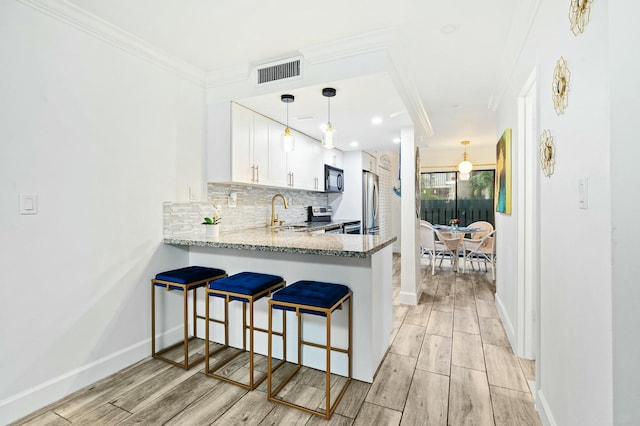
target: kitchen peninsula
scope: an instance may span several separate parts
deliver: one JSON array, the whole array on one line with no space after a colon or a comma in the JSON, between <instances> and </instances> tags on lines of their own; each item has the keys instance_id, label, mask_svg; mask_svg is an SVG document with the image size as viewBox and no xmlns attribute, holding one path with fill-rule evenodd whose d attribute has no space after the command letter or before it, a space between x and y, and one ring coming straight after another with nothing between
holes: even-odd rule
<instances>
[{"instance_id":1,"label":"kitchen peninsula","mask_svg":"<svg viewBox=\"0 0 640 426\"><path fill-rule=\"evenodd\" d=\"M216 238L207 238L201 235L184 235L165 238L164 243L189 251L189 264L224 268L229 275L244 271L260 272L280 275L290 284L299 280L314 280L348 285L353 292L353 378L371 383L378 368L389 346L392 327L392 244L397 238L371 235L319 234L265 227L232 232L223 232ZM346 310L341 310L332 315L332 345L346 347L347 339L347 319ZM306 314L304 321L304 339L322 343L325 339L324 320ZM241 346L241 304L230 304L230 312L232 345ZM295 340L297 323L294 313L287 313L287 329L290 333L287 345L288 360L295 362L297 353ZM324 351L305 346L303 360L305 365L323 370L325 362ZM343 375L347 374L346 356L335 352L332 356L332 372ZM255 322L266 325L267 308L265 303L257 303L255 310ZM261 333L256 333L256 353L267 353L266 337ZM198 312L204 311L204 301L200 300ZM211 312L221 312L214 304ZM274 329L282 326L276 323ZM214 341L220 337L214 334Z\"/></svg>"}]
</instances>

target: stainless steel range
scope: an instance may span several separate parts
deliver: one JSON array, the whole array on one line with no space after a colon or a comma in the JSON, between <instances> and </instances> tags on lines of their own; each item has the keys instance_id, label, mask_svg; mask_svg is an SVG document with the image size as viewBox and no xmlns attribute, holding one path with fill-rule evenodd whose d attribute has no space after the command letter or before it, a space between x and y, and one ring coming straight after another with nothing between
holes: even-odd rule
<instances>
[{"instance_id":1,"label":"stainless steel range","mask_svg":"<svg viewBox=\"0 0 640 426\"><path fill-rule=\"evenodd\" d=\"M307 222L323 223L326 224L325 233L334 233L357 234L361 233L361 220L332 220L332 208L329 206L308 206L307 211Z\"/></svg>"}]
</instances>

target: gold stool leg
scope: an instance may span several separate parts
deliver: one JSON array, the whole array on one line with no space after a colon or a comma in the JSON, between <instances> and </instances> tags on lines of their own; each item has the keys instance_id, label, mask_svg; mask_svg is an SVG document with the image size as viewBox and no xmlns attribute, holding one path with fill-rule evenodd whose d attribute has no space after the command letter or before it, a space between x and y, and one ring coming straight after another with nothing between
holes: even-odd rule
<instances>
[{"instance_id":1,"label":"gold stool leg","mask_svg":"<svg viewBox=\"0 0 640 426\"><path fill-rule=\"evenodd\" d=\"M183 328L184 340L183 344L184 352L184 368L187 369L189 368L188 359L188 296L186 288L183 291Z\"/></svg>"},{"instance_id":2,"label":"gold stool leg","mask_svg":"<svg viewBox=\"0 0 640 426\"><path fill-rule=\"evenodd\" d=\"M155 284L152 280L151 285L151 314L152 342L152 357L155 356L156 352L155 347Z\"/></svg>"}]
</instances>

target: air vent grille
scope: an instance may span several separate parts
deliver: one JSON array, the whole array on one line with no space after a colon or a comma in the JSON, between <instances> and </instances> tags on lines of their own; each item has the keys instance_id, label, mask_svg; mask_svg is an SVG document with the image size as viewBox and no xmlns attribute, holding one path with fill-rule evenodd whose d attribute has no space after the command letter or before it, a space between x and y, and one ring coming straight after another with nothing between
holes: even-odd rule
<instances>
[{"instance_id":1,"label":"air vent grille","mask_svg":"<svg viewBox=\"0 0 640 426\"><path fill-rule=\"evenodd\" d=\"M262 84L285 79L299 77L301 73L301 63L300 59L294 60L257 69L257 83Z\"/></svg>"}]
</instances>

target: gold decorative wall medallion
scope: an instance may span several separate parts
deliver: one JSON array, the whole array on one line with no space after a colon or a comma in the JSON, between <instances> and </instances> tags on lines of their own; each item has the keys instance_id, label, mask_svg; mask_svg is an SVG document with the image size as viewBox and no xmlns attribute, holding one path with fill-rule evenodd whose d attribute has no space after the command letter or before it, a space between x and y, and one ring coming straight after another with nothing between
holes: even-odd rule
<instances>
[{"instance_id":1,"label":"gold decorative wall medallion","mask_svg":"<svg viewBox=\"0 0 640 426\"><path fill-rule=\"evenodd\" d=\"M542 134L540 138L539 152L540 160L540 165L543 172L546 177L550 177L554 173L555 157L555 145L553 139L553 137L548 129L545 129Z\"/></svg>"},{"instance_id":2,"label":"gold decorative wall medallion","mask_svg":"<svg viewBox=\"0 0 640 426\"><path fill-rule=\"evenodd\" d=\"M590 18L591 5L593 0L571 0L570 5L569 22L570 20L570 28L573 34L576 36L584 32L585 27L588 23Z\"/></svg>"},{"instance_id":3,"label":"gold decorative wall medallion","mask_svg":"<svg viewBox=\"0 0 640 426\"><path fill-rule=\"evenodd\" d=\"M566 60L562 57L556 62L556 64L552 86L552 94L555 110L558 116L564 114L565 110L568 105L569 86L571 74Z\"/></svg>"}]
</instances>

